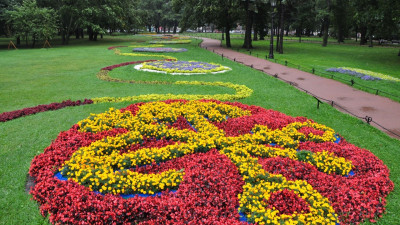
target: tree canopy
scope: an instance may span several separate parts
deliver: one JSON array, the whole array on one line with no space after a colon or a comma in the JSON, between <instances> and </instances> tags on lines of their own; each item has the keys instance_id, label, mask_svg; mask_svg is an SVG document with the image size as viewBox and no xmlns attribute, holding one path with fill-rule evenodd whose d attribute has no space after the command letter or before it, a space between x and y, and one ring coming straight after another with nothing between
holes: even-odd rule
<instances>
[{"instance_id":1,"label":"tree canopy","mask_svg":"<svg viewBox=\"0 0 400 225\"><path fill-rule=\"evenodd\" d=\"M252 41L264 38L266 34L271 33L271 27L275 30L274 34L278 36L277 50L283 54L283 35L294 34L299 37L315 35L323 36L323 46L326 46L328 37L336 38L338 42L343 42L346 38L354 37L360 40L360 44L372 44L372 40L383 39L389 40L400 39L400 1L395 0L277 0L276 6L271 6L271 0L24 0L0 0L0 34L9 35L31 40L52 38L56 32L61 36L64 44L68 44L70 37L75 34L75 38L82 38L85 30L91 40L97 40L97 36L118 31L125 32L134 32L138 30L162 33L169 32L177 32L178 25L183 30L208 27L213 31L217 29L225 33L226 45L230 48L230 32L240 26L245 32L243 48L252 48Z\"/></svg>"}]
</instances>

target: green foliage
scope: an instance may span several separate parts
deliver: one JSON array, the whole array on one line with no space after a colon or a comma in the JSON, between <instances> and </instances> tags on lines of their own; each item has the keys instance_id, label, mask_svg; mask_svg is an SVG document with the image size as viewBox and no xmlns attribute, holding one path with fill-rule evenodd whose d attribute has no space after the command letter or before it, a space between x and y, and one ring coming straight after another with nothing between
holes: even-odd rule
<instances>
[{"instance_id":1,"label":"green foliage","mask_svg":"<svg viewBox=\"0 0 400 225\"><path fill-rule=\"evenodd\" d=\"M55 36L57 29L57 16L54 10L46 8L39 8L35 0L24 0L21 6L16 5L12 10L7 10L5 13L9 19L8 21L12 26L14 32L14 36L19 37L24 37L28 46L28 38L31 37L33 41L33 48L34 46L35 40L39 39L44 40L49 39Z\"/></svg>"}]
</instances>

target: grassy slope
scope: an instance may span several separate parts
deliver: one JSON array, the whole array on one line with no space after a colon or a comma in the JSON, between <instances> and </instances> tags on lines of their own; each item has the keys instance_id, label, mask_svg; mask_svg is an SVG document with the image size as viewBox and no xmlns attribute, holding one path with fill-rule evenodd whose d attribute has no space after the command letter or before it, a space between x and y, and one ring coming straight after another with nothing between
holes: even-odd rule
<instances>
[{"instance_id":1,"label":"grassy slope","mask_svg":"<svg viewBox=\"0 0 400 225\"><path fill-rule=\"evenodd\" d=\"M0 112L13 110L68 99L78 99L107 96L125 96L152 93L232 93L230 89L218 88L189 88L185 86L133 85L100 81L96 77L96 73L103 67L122 62L141 60L147 58L117 56L106 48L113 45L129 45L133 41L118 43L114 39L95 43L87 43L55 48L47 50L40 49L11 51L4 50L0 51L0 66L3 68L0 73ZM399 214L400 208L400 194L397 188L400 184L400 171L398 151L400 146L400 141L392 139L380 131L336 110L325 104L317 111L315 99L280 81L264 74L225 59L199 48L194 43L190 45L174 45L190 49L188 53L171 54L183 60L197 60L220 63L233 68L231 72L223 74L202 76L166 76L135 72L130 66L111 71L110 76L127 79L156 80L194 80L223 81L246 85L255 91L251 97L240 101L246 104L252 104L281 111L292 116L305 116L333 128L350 142L356 145L370 150L387 164L391 171L391 178L395 183L395 189L388 198L387 215L379 220L379 224L400 224ZM126 103L107 103L68 108L57 111L41 113L0 124L0 196L0 223L9 224L35 224L48 223L40 215L37 206L24 191L25 180L32 158L43 151L60 132L68 128L91 113L100 113L111 107L120 108L130 104ZM130 51L127 47L124 51Z\"/></svg>"}]
</instances>

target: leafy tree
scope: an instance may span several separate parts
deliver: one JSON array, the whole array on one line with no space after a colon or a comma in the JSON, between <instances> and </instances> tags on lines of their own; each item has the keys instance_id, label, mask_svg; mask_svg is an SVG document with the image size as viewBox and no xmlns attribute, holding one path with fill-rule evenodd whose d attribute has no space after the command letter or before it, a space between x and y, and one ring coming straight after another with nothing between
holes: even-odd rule
<instances>
[{"instance_id":1,"label":"leafy tree","mask_svg":"<svg viewBox=\"0 0 400 225\"><path fill-rule=\"evenodd\" d=\"M163 9L164 1L162 0L154 0L150 1L142 0L140 3L140 8L144 10L144 22L150 33L153 25L155 27L155 31L158 33L160 32L159 28L160 28L162 22L162 18L164 11L161 9Z\"/></svg>"},{"instance_id":2,"label":"leafy tree","mask_svg":"<svg viewBox=\"0 0 400 225\"><path fill-rule=\"evenodd\" d=\"M327 46L328 42L329 32L329 28L331 24L331 20L332 4L331 0L316 0L316 4L318 15L322 22L322 26L323 40L322 46L325 47Z\"/></svg>"},{"instance_id":3,"label":"leafy tree","mask_svg":"<svg viewBox=\"0 0 400 225\"><path fill-rule=\"evenodd\" d=\"M291 20L291 28L296 30L296 34L299 38L299 42L301 42L301 37L305 32L309 35L315 30L317 14L316 8L316 4L315 0L303 0L305 1L297 0L287 0L287 8L290 13L290 19L288 19L289 23Z\"/></svg>"},{"instance_id":4,"label":"leafy tree","mask_svg":"<svg viewBox=\"0 0 400 225\"><path fill-rule=\"evenodd\" d=\"M350 24L352 22L352 18L350 16L349 12L351 9L349 0L336 0L333 5L332 7L333 17L333 24L335 31L336 37L338 42L344 42L345 36L346 38L349 34Z\"/></svg>"},{"instance_id":5,"label":"leafy tree","mask_svg":"<svg viewBox=\"0 0 400 225\"><path fill-rule=\"evenodd\" d=\"M27 47L28 45L29 36L32 40L32 48L34 47L37 40L46 40L52 38L56 34L57 26L56 24L57 18L55 11L51 9L45 8L39 8L35 0L24 0L21 6L16 5L12 10L7 10L5 13L9 20L7 21L11 24L15 37L24 37Z\"/></svg>"},{"instance_id":6,"label":"leafy tree","mask_svg":"<svg viewBox=\"0 0 400 225\"><path fill-rule=\"evenodd\" d=\"M204 0L200 1L194 0L173 0L175 8L180 10L182 18L180 24L182 30L184 30L193 27L198 27L199 23L200 25L213 23L219 29L225 31L226 41L226 46L231 48L230 35L230 31L234 26L239 16L240 10L240 4L239 0Z\"/></svg>"}]
</instances>

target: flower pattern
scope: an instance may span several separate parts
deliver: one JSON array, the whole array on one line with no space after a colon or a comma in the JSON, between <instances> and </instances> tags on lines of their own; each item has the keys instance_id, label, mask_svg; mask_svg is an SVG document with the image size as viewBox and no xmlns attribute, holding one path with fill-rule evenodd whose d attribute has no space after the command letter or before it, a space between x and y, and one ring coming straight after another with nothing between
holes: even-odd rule
<instances>
[{"instance_id":1,"label":"flower pattern","mask_svg":"<svg viewBox=\"0 0 400 225\"><path fill-rule=\"evenodd\" d=\"M134 52L173 52L185 52L188 50L185 48L170 48L152 47L138 47L133 49Z\"/></svg>"},{"instance_id":2,"label":"flower pattern","mask_svg":"<svg viewBox=\"0 0 400 225\"><path fill-rule=\"evenodd\" d=\"M255 106L212 100L189 101L185 100L168 100L155 102L133 104L121 110L113 109L101 114L93 114L63 133L41 154L35 157L30 168L30 175L36 179L36 185L30 192L40 204L41 212L50 215L51 223L104 223L109 220L118 223L187 223L191 222L241 224L240 219L259 224L290 224L294 223L313 224L351 224L378 217L383 213L387 194L394 188L387 167L368 151L348 143L330 128L302 117L293 118L278 112Z\"/></svg>"},{"instance_id":3,"label":"flower pattern","mask_svg":"<svg viewBox=\"0 0 400 225\"><path fill-rule=\"evenodd\" d=\"M180 74L197 74L214 73L218 73L225 72L231 70L229 67L226 67L219 64L194 61L173 61L160 61L146 62L142 64L134 67L137 69L154 72L161 72L175 75Z\"/></svg>"},{"instance_id":4,"label":"flower pattern","mask_svg":"<svg viewBox=\"0 0 400 225\"><path fill-rule=\"evenodd\" d=\"M378 80L382 80L396 81L396 82L400 81L400 79L389 76L384 74L371 71L354 68L344 67L341 67L337 68L330 68L325 71L332 72L336 72L340 73L347 74L358 77L361 79L366 80L372 80L370 81Z\"/></svg>"}]
</instances>

